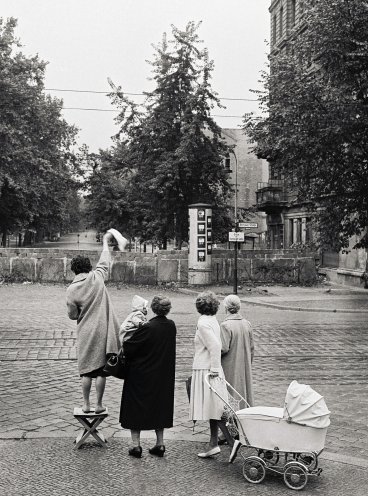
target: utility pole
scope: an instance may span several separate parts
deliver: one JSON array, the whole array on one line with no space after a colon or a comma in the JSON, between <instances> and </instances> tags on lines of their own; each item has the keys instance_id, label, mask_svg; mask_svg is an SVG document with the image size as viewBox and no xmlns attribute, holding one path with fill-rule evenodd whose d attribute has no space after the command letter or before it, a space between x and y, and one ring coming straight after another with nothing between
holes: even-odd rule
<instances>
[{"instance_id":1,"label":"utility pole","mask_svg":"<svg viewBox=\"0 0 368 496\"><path fill-rule=\"evenodd\" d=\"M235 184L234 207L234 213L235 229L235 233L239 232L238 231L238 225L237 206L237 202L238 180L238 164L237 157L233 149L231 152L234 156L235 160ZM238 285L237 279L238 265L238 241L234 241L234 282L233 293L237 295Z\"/></svg>"}]
</instances>

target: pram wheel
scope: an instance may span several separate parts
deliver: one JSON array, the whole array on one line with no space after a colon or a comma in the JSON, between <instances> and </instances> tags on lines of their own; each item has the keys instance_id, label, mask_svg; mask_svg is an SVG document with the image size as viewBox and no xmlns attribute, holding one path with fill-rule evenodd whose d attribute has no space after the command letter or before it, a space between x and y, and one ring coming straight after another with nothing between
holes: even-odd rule
<instances>
[{"instance_id":1,"label":"pram wheel","mask_svg":"<svg viewBox=\"0 0 368 496\"><path fill-rule=\"evenodd\" d=\"M299 490L303 489L306 485L308 480L308 473L306 467L302 464L298 462L290 462L285 465L284 469L284 473L283 475L286 486L290 488L295 490Z\"/></svg>"},{"instance_id":2,"label":"pram wheel","mask_svg":"<svg viewBox=\"0 0 368 496\"><path fill-rule=\"evenodd\" d=\"M260 458L256 456L250 456L245 459L243 466L243 475L248 482L255 484L261 483L264 479L266 474L266 469L265 462Z\"/></svg>"}]
</instances>

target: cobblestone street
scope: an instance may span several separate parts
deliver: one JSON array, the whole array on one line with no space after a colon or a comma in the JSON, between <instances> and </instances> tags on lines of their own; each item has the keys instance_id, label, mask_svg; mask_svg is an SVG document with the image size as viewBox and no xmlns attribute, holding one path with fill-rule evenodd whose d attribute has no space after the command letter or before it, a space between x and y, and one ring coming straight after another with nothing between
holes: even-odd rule
<instances>
[{"instance_id":1,"label":"cobblestone street","mask_svg":"<svg viewBox=\"0 0 368 496\"><path fill-rule=\"evenodd\" d=\"M65 305L65 285L0 285L0 372L1 394L0 443L2 476L0 487L9 489L4 494L14 495L53 494L87 494L87 489L117 495L123 484L126 494L148 494L141 489L150 481L144 475L151 472L157 484L167 481L169 489L155 494L231 494L246 489L249 494L284 494L286 490L281 477L269 475L260 487L247 484L242 477L240 460L230 467L226 462L230 449L225 445L217 461L198 461L196 455L201 443L208 440L207 424L198 424L194 430L187 417L188 407L184 381L190 373L193 351L192 343L197 317L194 305L194 295L168 291L173 304L171 315L178 327L175 427L166 433L168 453L159 469L155 471L160 462L147 455L143 461L128 459L127 452L129 432L123 431L117 422L122 382L113 378L108 379L105 402L109 409L109 417L104 421L102 430L109 441L109 449L105 451L90 443L77 452L73 452L73 440L81 428L73 416L73 407L81 405L81 393L77 368L75 342L75 323L67 319ZM321 462L325 470L320 478L309 482L304 494L365 494L363 480L367 483L368 451L368 319L365 313L328 313L282 310L243 303L242 312L253 324L256 349L254 364L255 405L282 406L288 385L293 379L309 384L324 396L331 413L331 421ZM132 296L136 293L151 299L155 291L151 288L123 288L109 287L109 291L120 320L128 313ZM36 491L36 477L53 473L66 479L63 491L58 489L60 481L39 482ZM96 469L104 472L89 486L84 480L93 481ZM206 489L204 493L202 464L206 465ZM348 491L349 483L354 484L355 492ZM137 483L135 475L138 469L141 481ZM222 309L217 318L221 321L224 316ZM343 482L339 476L342 469L345 475ZM146 433L146 438L153 437L153 433ZM188 489L182 483L187 479ZM69 487L74 480L74 490Z\"/></svg>"}]
</instances>

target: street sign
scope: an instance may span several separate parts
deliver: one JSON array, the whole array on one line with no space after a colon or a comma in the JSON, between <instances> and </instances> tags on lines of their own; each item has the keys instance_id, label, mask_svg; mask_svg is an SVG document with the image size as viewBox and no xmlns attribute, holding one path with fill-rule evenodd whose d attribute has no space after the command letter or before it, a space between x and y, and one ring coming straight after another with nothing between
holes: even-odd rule
<instances>
[{"instance_id":1,"label":"street sign","mask_svg":"<svg viewBox=\"0 0 368 496\"><path fill-rule=\"evenodd\" d=\"M242 222L238 224L239 228L244 228L248 229L253 228L258 228L258 223L252 222Z\"/></svg>"},{"instance_id":2,"label":"street sign","mask_svg":"<svg viewBox=\"0 0 368 496\"><path fill-rule=\"evenodd\" d=\"M242 232L229 232L229 241L232 242L244 242L244 233Z\"/></svg>"}]
</instances>

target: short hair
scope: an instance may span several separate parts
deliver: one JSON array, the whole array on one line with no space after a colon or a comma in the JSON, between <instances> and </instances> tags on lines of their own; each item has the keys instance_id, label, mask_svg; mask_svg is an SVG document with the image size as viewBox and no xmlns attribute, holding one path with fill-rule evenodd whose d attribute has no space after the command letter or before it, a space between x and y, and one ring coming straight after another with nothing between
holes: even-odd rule
<instances>
[{"instance_id":1,"label":"short hair","mask_svg":"<svg viewBox=\"0 0 368 496\"><path fill-rule=\"evenodd\" d=\"M87 273L91 271L92 270L92 266L89 258L81 255L78 255L72 259L71 262L71 270L77 275L81 273Z\"/></svg>"},{"instance_id":2,"label":"short hair","mask_svg":"<svg viewBox=\"0 0 368 496\"><path fill-rule=\"evenodd\" d=\"M195 303L198 312L203 315L214 315L217 313L220 303L216 295L212 292L203 292L198 295Z\"/></svg>"},{"instance_id":3,"label":"short hair","mask_svg":"<svg viewBox=\"0 0 368 496\"><path fill-rule=\"evenodd\" d=\"M154 313L159 316L166 316L170 311L172 306L171 303L170 299L164 296L160 295L157 295L153 297L151 304L151 308Z\"/></svg>"},{"instance_id":4,"label":"short hair","mask_svg":"<svg viewBox=\"0 0 368 496\"><path fill-rule=\"evenodd\" d=\"M236 295L229 295L225 297L224 302L224 306L227 311L232 314L236 313L240 310L241 302L240 298Z\"/></svg>"}]
</instances>

